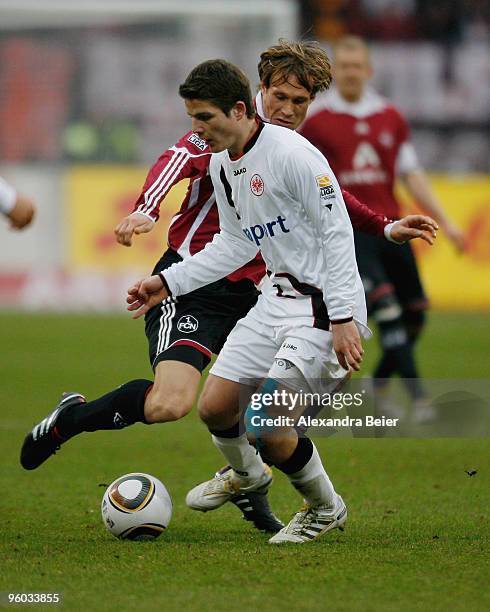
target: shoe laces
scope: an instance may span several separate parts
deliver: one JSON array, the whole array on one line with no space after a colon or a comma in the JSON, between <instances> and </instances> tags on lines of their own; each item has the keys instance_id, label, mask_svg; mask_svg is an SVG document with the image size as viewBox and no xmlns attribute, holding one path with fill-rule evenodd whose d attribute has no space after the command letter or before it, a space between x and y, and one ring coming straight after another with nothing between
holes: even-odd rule
<instances>
[{"instance_id":1,"label":"shoe laces","mask_svg":"<svg viewBox=\"0 0 490 612\"><path fill-rule=\"evenodd\" d=\"M305 529L310 525L314 517L314 513L311 507L307 504L303 505L290 522L286 529L287 532L296 535L300 534Z\"/></svg>"},{"instance_id":2,"label":"shoe laces","mask_svg":"<svg viewBox=\"0 0 490 612\"><path fill-rule=\"evenodd\" d=\"M232 470L228 470L223 473L219 472L216 473L214 478L207 483L204 493L209 494L220 493L224 491L231 493L234 493L238 491L239 487L236 483L233 482L232 477L233 473Z\"/></svg>"}]
</instances>

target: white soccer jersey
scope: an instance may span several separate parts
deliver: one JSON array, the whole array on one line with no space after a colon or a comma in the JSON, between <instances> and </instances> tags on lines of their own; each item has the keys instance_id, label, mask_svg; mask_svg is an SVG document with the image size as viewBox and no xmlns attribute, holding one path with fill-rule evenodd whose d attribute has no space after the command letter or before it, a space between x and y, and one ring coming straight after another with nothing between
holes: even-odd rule
<instances>
[{"instance_id":1,"label":"white soccer jersey","mask_svg":"<svg viewBox=\"0 0 490 612\"><path fill-rule=\"evenodd\" d=\"M262 287L262 301L266 301L266 310L272 324L280 317L291 317L298 324L328 329L331 320L355 319L365 337L370 333L366 326L366 310L364 294L356 263L352 228L337 181L323 155L299 134L282 127L260 123L258 130L239 159L233 161L226 150L212 156L210 169L220 216L220 232L202 251L165 271L165 277L173 296L185 294L224 277L253 258L259 250L266 264L268 277Z\"/></svg>"}]
</instances>

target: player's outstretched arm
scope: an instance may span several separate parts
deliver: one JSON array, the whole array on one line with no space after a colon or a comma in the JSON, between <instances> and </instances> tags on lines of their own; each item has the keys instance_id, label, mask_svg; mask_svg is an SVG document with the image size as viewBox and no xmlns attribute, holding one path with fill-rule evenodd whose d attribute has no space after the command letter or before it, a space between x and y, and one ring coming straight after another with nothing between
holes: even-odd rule
<instances>
[{"instance_id":1,"label":"player's outstretched arm","mask_svg":"<svg viewBox=\"0 0 490 612\"><path fill-rule=\"evenodd\" d=\"M134 233L136 235L149 232L153 229L155 222L148 216L138 212L134 212L123 219L116 227L114 231L118 243L128 247L132 245L132 240Z\"/></svg>"},{"instance_id":2,"label":"player's outstretched arm","mask_svg":"<svg viewBox=\"0 0 490 612\"><path fill-rule=\"evenodd\" d=\"M423 210L435 218L441 228L447 237L461 253L466 249L466 242L464 234L460 229L450 221L433 192L426 174L421 168L403 174L402 179L411 196L419 203Z\"/></svg>"},{"instance_id":3,"label":"player's outstretched arm","mask_svg":"<svg viewBox=\"0 0 490 612\"><path fill-rule=\"evenodd\" d=\"M385 233L388 232L390 240L400 244L413 239L420 238L432 246L437 235L438 225L431 217L420 215L407 215L401 219L386 226Z\"/></svg>"},{"instance_id":4,"label":"player's outstretched arm","mask_svg":"<svg viewBox=\"0 0 490 612\"><path fill-rule=\"evenodd\" d=\"M116 227L114 231L118 242L125 246L131 246L133 236L152 231L155 222L159 219L159 208L172 187L183 180L202 175L206 172L210 158L210 153L205 147L205 143L198 138L194 133L188 132L171 147L163 152L150 169L140 194L134 205L132 213L124 218Z\"/></svg>"}]
</instances>

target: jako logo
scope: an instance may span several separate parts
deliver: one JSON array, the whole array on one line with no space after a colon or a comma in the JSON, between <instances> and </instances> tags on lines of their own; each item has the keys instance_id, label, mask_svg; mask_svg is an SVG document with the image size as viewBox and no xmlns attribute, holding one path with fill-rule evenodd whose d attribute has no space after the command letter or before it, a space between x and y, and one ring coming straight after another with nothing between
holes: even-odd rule
<instances>
[{"instance_id":1,"label":"jako logo","mask_svg":"<svg viewBox=\"0 0 490 612\"><path fill-rule=\"evenodd\" d=\"M187 316L182 316L179 320L177 324L177 328L180 332L185 333L191 333L195 332L198 328L198 321L191 315L185 315Z\"/></svg>"},{"instance_id":2,"label":"jako logo","mask_svg":"<svg viewBox=\"0 0 490 612\"><path fill-rule=\"evenodd\" d=\"M242 168L234 170L234 176L238 176L238 175L246 173L246 168Z\"/></svg>"},{"instance_id":3,"label":"jako logo","mask_svg":"<svg viewBox=\"0 0 490 612\"><path fill-rule=\"evenodd\" d=\"M247 238L258 246L260 246L261 240L265 237L274 237L274 226L278 225L280 229L283 233L289 233L290 231L285 225L286 218L279 215L276 220L262 224L258 224L242 230Z\"/></svg>"}]
</instances>

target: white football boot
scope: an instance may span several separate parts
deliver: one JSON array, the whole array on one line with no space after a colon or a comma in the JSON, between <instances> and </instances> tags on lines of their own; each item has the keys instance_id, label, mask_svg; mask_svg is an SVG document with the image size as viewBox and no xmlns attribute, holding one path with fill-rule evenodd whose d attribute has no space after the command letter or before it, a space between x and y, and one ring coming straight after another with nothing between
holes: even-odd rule
<instances>
[{"instance_id":1,"label":"white football boot","mask_svg":"<svg viewBox=\"0 0 490 612\"><path fill-rule=\"evenodd\" d=\"M295 543L299 544L317 539L322 535L332 530L337 528L343 531L345 523L347 519L347 509L340 495L337 495L336 505L333 510L325 505L321 505L312 507L305 505L298 511L290 522L274 536L269 539L269 544Z\"/></svg>"},{"instance_id":2,"label":"white football boot","mask_svg":"<svg viewBox=\"0 0 490 612\"><path fill-rule=\"evenodd\" d=\"M250 492L265 493L270 486L273 480L271 468L264 464L264 471L258 480L244 486L243 481L238 477L230 466L227 466L215 474L214 478L198 485L189 491L186 497L186 503L189 508L204 512L218 508L233 498L238 493Z\"/></svg>"}]
</instances>

